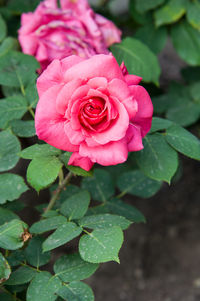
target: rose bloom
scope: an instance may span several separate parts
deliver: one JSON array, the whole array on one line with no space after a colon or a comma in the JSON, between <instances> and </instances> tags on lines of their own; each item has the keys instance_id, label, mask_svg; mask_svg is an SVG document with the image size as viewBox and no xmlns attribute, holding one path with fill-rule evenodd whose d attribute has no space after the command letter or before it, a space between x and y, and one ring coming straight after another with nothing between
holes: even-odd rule
<instances>
[{"instance_id":1,"label":"rose bloom","mask_svg":"<svg viewBox=\"0 0 200 301\"><path fill-rule=\"evenodd\" d=\"M60 59L74 54L86 58L90 57L95 54L107 54L108 52L107 48L114 43L120 42L121 33L113 23L102 16L94 13L86 0L60 0L61 8L57 7L57 0L45 0L39 4L35 12L23 13L21 17L21 27L19 30L19 41L24 53L35 56L40 63L43 71L53 59Z\"/></svg>"},{"instance_id":2,"label":"rose bloom","mask_svg":"<svg viewBox=\"0 0 200 301\"><path fill-rule=\"evenodd\" d=\"M99 54L88 59L84 59L77 56L71 56L61 60L54 60L40 76L37 81L37 87L39 95L39 101L37 105L35 119L36 132L39 139L43 140L55 147L66 151L73 152L69 161L69 165L79 166L86 170L90 170L95 162L105 166L119 164L127 160L128 152L133 151L138 151L143 148L142 139L150 129L152 120L153 108L150 97L146 90L138 84L142 78L137 76L128 74L126 67L122 64L120 68L115 58L111 55Z\"/></svg>"}]
</instances>

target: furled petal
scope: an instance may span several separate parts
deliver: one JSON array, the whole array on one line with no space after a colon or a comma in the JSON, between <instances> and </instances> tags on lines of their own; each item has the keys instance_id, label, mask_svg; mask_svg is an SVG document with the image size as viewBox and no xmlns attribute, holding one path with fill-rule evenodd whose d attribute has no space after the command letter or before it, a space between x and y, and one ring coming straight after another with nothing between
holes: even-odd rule
<instances>
[{"instance_id":1,"label":"furled petal","mask_svg":"<svg viewBox=\"0 0 200 301\"><path fill-rule=\"evenodd\" d=\"M104 77L94 77L96 78L91 78L87 83L91 88L96 89L101 88L103 87L104 89L107 85L107 79Z\"/></svg>"},{"instance_id":2,"label":"furled petal","mask_svg":"<svg viewBox=\"0 0 200 301\"><path fill-rule=\"evenodd\" d=\"M84 139L83 135L82 135L81 131L77 131L73 130L70 124L70 122L66 122L64 127L65 133L69 139L70 142L74 145L79 145Z\"/></svg>"},{"instance_id":3,"label":"furled petal","mask_svg":"<svg viewBox=\"0 0 200 301\"><path fill-rule=\"evenodd\" d=\"M36 59L39 61L43 61L48 59L48 53L47 49L43 43L40 43L38 47L36 55Z\"/></svg>"},{"instance_id":4,"label":"furled petal","mask_svg":"<svg viewBox=\"0 0 200 301\"><path fill-rule=\"evenodd\" d=\"M56 110L56 104L55 100L57 95L62 87L61 85L50 87L47 92L42 95L38 103L36 110L35 121L36 133L39 139L43 140L49 144L57 148L68 151L77 151L78 147L71 144L65 132L64 127L65 120L64 120L62 115L58 114Z\"/></svg>"},{"instance_id":5,"label":"furled petal","mask_svg":"<svg viewBox=\"0 0 200 301\"><path fill-rule=\"evenodd\" d=\"M56 101L56 105L57 111L61 114L65 115L65 112L68 106L69 102L71 99L73 93L81 86L82 82L82 80L80 79L76 79L74 80L69 82L63 87L58 96Z\"/></svg>"},{"instance_id":6,"label":"furled petal","mask_svg":"<svg viewBox=\"0 0 200 301\"><path fill-rule=\"evenodd\" d=\"M93 56L92 57L82 62L75 65L71 68L67 70L64 76L65 81L76 79L78 74L78 78L88 79L96 77L105 77L105 78L110 81L114 78L124 79L123 78L122 72L115 58L111 55L107 55L101 54Z\"/></svg>"},{"instance_id":7,"label":"furled petal","mask_svg":"<svg viewBox=\"0 0 200 301\"><path fill-rule=\"evenodd\" d=\"M124 76L124 78L126 82L128 85L128 86L133 85L138 85L142 79L142 77L135 75L128 74Z\"/></svg>"},{"instance_id":8,"label":"furled petal","mask_svg":"<svg viewBox=\"0 0 200 301\"><path fill-rule=\"evenodd\" d=\"M95 20L99 26L102 33L107 47L108 47L114 43L120 43L121 39L121 31L115 26L113 22L110 21L102 16L98 14L95 14Z\"/></svg>"},{"instance_id":9,"label":"furled petal","mask_svg":"<svg viewBox=\"0 0 200 301\"><path fill-rule=\"evenodd\" d=\"M111 141L117 141L121 139L125 136L129 123L129 117L127 112L123 104L122 104L116 99L112 99L114 106L118 113L118 115L115 120L112 121L110 126L104 131L95 133L96 134L91 135L94 140L100 144L105 144Z\"/></svg>"},{"instance_id":10,"label":"furled petal","mask_svg":"<svg viewBox=\"0 0 200 301\"><path fill-rule=\"evenodd\" d=\"M68 165L78 166L86 170L87 171L89 171L92 167L95 164L87 157L81 157L78 152L74 152L71 156L69 160Z\"/></svg>"},{"instance_id":11,"label":"furled petal","mask_svg":"<svg viewBox=\"0 0 200 301\"><path fill-rule=\"evenodd\" d=\"M142 149L143 149L142 139L141 128L138 126L131 124L130 124L126 134L128 145L128 151L138 151Z\"/></svg>"},{"instance_id":12,"label":"furled petal","mask_svg":"<svg viewBox=\"0 0 200 301\"><path fill-rule=\"evenodd\" d=\"M129 115L130 119L135 117L136 113L138 109L138 106L136 101L133 97L133 95L130 90L126 83L124 81L117 79L113 79L108 85L108 89L110 93L110 95L115 96L125 107Z\"/></svg>"},{"instance_id":13,"label":"furled petal","mask_svg":"<svg viewBox=\"0 0 200 301\"><path fill-rule=\"evenodd\" d=\"M100 164L105 166L114 165L125 162L127 159L128 154L127 143L123 138L122 140L114 142L110 142L110 143L104 145L100 145L96 147L88 147L86 143L81 143L79 151L80 156L88 157L90 158L92 162L96 162Z\"/></svg>"},{"instance_id":14,"label":"furled petal","mask_svg":"<svg viewBox=\"0 0 200 301\"><path fill-rule=\"evenodd\" d=\"M30 34L28 35L19 35L19 37L18 37L22 50L25 54L34 55L36 50L38 46L38 42L37 37L33 36L35 35Z\"/></svg>"},{"instance_id":15,"label":"furled petal","mask_svg":"<svg viewBox=\"0 0 200 301\"><path fill-rule=\"evenodd\" d=\"M149 95L147 91L141 86L135 85L129 87L131 90L134 96L137 101L138 105L138 110L135 117L133 118L132 123L140 125L142 129L142 135L143 137L147 134L151 127L152 116L153 112L153 106Z\"/></svg>"}]
</instances>

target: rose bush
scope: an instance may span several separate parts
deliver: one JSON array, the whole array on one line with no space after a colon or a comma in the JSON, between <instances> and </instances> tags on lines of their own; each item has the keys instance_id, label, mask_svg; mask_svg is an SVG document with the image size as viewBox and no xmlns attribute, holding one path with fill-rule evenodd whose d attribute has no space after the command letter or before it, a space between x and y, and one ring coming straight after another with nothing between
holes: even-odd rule
<instances>
[{"instance_id":1,"label":"rose bush","mask_svg":"<svg viewBox=\"0 0 200 301\"><path fill-rule=\"evenodd\" d=\"M69 164L81 167L86 170L90 170L94 163L96 162L102 165L114 165L126 161L129 151L138 151L143 148L142 139L150 129L152 119L153 107L148 93L143 87L138 85L141 79L140 77L128 74L126 67L122 64L120 68L115 58L111 55L103 55L96 55L88 59L84 59L77 56L71 56L61 60L54 60L40 76L37 81L37 85L39 96L39 101L36 109L35 124L38 137L57 148L73 153L70 159Z\"/></svg>"},{"instance_id":2,"label":"rose bush","mask_svg":"<svg viewBox=\"0 0 200 301\"><path fill-rule=\"evenodd\" d=\"M19 40L23 52L35 56L40 63L42 69L45 69L53 59L60 59L73 54L83 57L89 57L98 53L108 53L107 48L114 43L120 42L120 37L121 33L113 23L102 16L94 13L86 0L73 1L71 0L60 0L61 8L58 7L56 0L47 0L40 3L35 12L23 13L21 17L21 27L19 30Z\"/></svg>"}]
</instances>

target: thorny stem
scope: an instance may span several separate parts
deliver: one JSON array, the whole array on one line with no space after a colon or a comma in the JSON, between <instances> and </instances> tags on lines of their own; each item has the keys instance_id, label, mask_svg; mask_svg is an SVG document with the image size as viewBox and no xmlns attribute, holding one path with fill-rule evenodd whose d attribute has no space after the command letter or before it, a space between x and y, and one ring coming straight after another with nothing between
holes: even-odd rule
<instances>
[{"instance_id":1,"label":"thorny stem","mask_svg":"<svg viewBox=\"0 0 200 301\"><path fill-rule=\"evenodd\" d=\"M54 193L47 207L44 212L46 213L46 212L50 211L53 207L61 192L69 182L73 175L71 172L69 172L62 182L58 185L58 187Z\"/></svg>"}]
</instances>

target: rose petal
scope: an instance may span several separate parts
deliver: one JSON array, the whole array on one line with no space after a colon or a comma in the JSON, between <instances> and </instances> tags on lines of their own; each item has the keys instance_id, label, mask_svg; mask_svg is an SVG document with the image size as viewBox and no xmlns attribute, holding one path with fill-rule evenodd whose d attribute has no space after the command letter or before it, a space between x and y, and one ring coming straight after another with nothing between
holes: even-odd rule
<instances>
[{"instance_id":1,"label":"rose petal","mask_svg":"<svg viewBox=\"0 0 200 301\"><path fill-rule=\"evenodd\" d=\"M130 90L126 83L124 81L117 79L113 79L108 85L108 89L111 95L116 97L125 107L129 115L130 119L135 117L136 113L138 109L138 106L136 101L133 97L133 95Z\"/></svg>"},{"instance_id":2,"label":"rose petal","mask_svg":"<svg viewBox=\"0 0 200 301\"><path fill-rule=\"evenodd\" d=\"M142 77L134 75L128 74L124 76L124 78L126 82L129 86L132 85L138 85L142 79Z\"/></svg>"},{"instance_id":3,"label":"rose petal","mask_svg":"<svg viewBox=\"0 0 200 301\"><path fill-rule=\"evenodd\" d=\"M127 160L128 152L127 146L127 142L123 139L123 140L112 142L109 143L104 145L100 145L96 147L88 147L86 143L81 143L79 151L80 155L81 156L88 157L90 158L92 162L96 162L100 164L105 166L114 165L125 162Z\"/></svg>"},{"instance_id":4,"label":"rose petal","mask_svg":"<svg viewBox=\"0 0 200 301\"><path fill-rule=\"evenodd\" d=\"M142 135L143 137L147 134L151 127L152 118L153 110L153 106L149 95L147 91L142 86L134 85L136 86L131 86L129 87L131 90L138 104L138 110L135 117L133 118L132 122L141 126L142 131Z\"/></svg>"},{"instance_id":5,"label":"rose petal","mask_svg":"<svg viewBox=\"0 0 200 301\"><path fill-rule=\"evenodd\" d=\"M123 78L122 72L116 60L112 55L108 55L100 54L101 55L96 55L82 62L75 65L71 68L67 70L64 76L65 81L73 80L73 79L77 78L77 74L79 78L88 79L96 77L105 77L105 78L110 81L114 78L124 79Z\"/></svg>"},{"instance_id":6,"label":"rose petal","mask_svg":"<svg viewBox=\"0 0 200 301\"><path fill-rule=\"evenodd\" d=\"M87 83L91 88L96 89L103 87L104 89L107 85L107 79L104 77L97 77L90 79Z\"/></svg>"},{"instance_id":7,"label":"rose petal","mask_svg":"<svg viewBox=\"0 0 200 301\"><path fill-rule=\"evenodd\" d=\"M130 124L126 134L128 145L128 151L138 151L142 149L143 149L142 136L141 132L141 128L138 126L131 124Z\"/></svg>"},{"instance_id":8,"label":"rose petal","mask_svg":"<svg viewBox=\"0 0 200 301\"><path fill-rule=\"evenodd\" d=\"M74 152L71 156L69 160L68 165L78 166L82 168L87 171L89 171L92 167L95 164L87 157L81 157L78 152Z\"/></svg>"},{"instance_id":9,"label":"rose petal","mask_svg":"<svg viewBox=\"0 0 200 301\"><path fill-rule=\"evenodd\" d=\"M83 135L82 135L81 131L76 131L72 129L70 122L66 122L64 127L65 133L69 139L70 142L74 145L79 145L84 139Z\"/></svg>"},{"instance_id":10,"label":"rose petal","mask_svg":"<svg viewBox=\"0 0 200 301\"><path fill-rule=\"evenodd\" d=\"M35 121L36 133L39 139L43 140L49 144L57 148L68 151L77 151L78 147L71 144L66 134L65 135L64 125L65 121L61 115L56 112L56 104L55 100L57 95L61 89L62 85L58 85L48 89L48 91L43 94L38 103L36 110Z\"/></svg>"}]
</instances>

